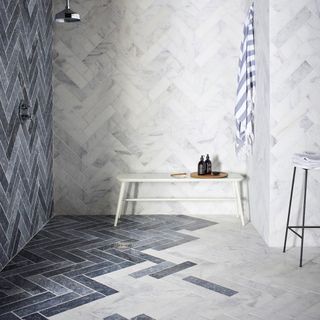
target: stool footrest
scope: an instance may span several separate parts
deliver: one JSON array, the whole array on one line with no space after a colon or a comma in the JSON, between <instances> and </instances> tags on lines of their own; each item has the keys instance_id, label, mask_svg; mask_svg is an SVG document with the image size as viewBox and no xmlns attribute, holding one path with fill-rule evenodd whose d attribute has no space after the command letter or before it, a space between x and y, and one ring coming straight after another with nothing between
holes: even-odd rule
<instances>
[{"instance_id":1,"label":"stool footrest","mask_svg":"<svg viewBox=\"0 0 320 320\"><path fill-rule=\"evenodd\" d=\"M291 228L320 228L320 226L288 226L289 230Z\"/></svg>"},{"instance_id":2,"label":"stool footrest","mask_svg":"<svg viewBox=\"0 0 320 320\"><path fill-rule=\"evenodd\" d=\"M300 229L313 228L311 229L319 228L320 230L320 226L288 226L288 229L294 233L301 239L302 239L302 236L294 230L292 229L295 228L302 228Z\"/></svg>"},{"instance_id":3,"label":"stool footrest","mask_svg":"<svg viewBox=\"0 0 320 320\"><path fill-rule=\"evenodd\" d=\"M292 227L288 227L288 229L298 236L301 240L302 238L302 236L294 230L293 231Z\"/></svg>"}]
</instances>

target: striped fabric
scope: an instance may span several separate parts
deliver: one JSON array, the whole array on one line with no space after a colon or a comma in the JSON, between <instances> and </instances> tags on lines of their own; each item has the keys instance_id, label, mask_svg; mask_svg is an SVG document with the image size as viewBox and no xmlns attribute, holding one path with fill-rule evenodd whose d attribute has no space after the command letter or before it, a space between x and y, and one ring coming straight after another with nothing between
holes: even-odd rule
<instances>
[{"instance_id":1,"label":"striped fabric","mask_svg":"<svg viewBox=\"0 0 320 320\"><path fill-rule=\"evenodd\" d=\"M254 116L253 118L255 90L256 85L255 74L255 58L254 35L254 4L252 4L249 10L243 29L243 40L241 44L239 63L238 79L237 100L235 109L236 129L236 150L237 154L241 154L250 155L252 152L252 147L254 139Z\"/></svg>"}]
</instances>

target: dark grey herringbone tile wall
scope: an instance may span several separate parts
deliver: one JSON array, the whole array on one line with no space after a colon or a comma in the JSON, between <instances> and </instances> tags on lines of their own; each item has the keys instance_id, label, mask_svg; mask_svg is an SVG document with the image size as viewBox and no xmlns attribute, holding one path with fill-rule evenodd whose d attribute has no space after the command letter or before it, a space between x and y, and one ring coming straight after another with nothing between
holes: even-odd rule
<instances>
[{"instance_id":1,"label":"dark grey herringbone tile wall","mask_svg":"<svg viewBox=\"0 0 320 320\"><path fill-rule=\"evenodd\" d=\"M52 0L0 0L0 153L0 270L48 220L52 210L52 74ZM27 100L32 107L33 121L21 126L18 116L18 106L21 99Z\"/></svg>"}]
</instances>

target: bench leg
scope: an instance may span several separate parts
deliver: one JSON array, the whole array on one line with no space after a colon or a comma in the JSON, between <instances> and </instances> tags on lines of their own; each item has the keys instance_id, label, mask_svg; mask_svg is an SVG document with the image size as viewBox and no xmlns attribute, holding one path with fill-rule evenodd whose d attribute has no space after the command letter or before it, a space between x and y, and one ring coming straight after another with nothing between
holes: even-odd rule
<instances>
[{"instance_id":1,"label":"bench leg","mask_svg":"<svg viewBox=\"0 0 320 320\"><path fill-rule=\"evenodd\" d=\"M244 218L244 214L242 204L241 197L240 186L240 182L234 182L235 196L236 194L237 208L238 216L240 215L242 226L246 225L245 224Z\"/></svg>"},{"instance_id":2,"label":"bench leg","mask_svg":"<svg viewBox=\"0 0 320 320\"><path fill-rule=\"evenodd\" d=\"M116 214L115 219L114 225L116 228L119 218L120 218L122 209L124 196L126 187L126 183L124 182L121 183L121 184L119 196L118 201Z\"/></svg>"},{"instance_id":3,"label":"bench leg","mask_svg":"<svg viewBox=\"0 0 320 320\"><path fill-rule=\"evenodd\" d=\"M233 187L233 191L235 195L235 199L236 211L236 217L239 218L239 210L238 201L236 187L236 182L234 182L232 183Z\"/></svg>"}]
</instances>

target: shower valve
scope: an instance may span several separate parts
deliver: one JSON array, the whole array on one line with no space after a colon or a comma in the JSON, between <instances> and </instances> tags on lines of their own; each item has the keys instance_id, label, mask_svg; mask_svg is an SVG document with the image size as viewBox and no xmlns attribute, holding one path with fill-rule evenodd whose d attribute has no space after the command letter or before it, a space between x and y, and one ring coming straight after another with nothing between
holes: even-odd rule
<instances>
[{"instance_id":1,"label":"shower valve","mask_svg":"<svg viewBox=\"0 0 320 320\"><path fill-rule=\"evenodd\" d=\"M19 107L19 114L20 122L23 123L27 121L27 120L31 120L31 112L30 107L25 101L21 101Z\"/></svg>"}]
</instances>

